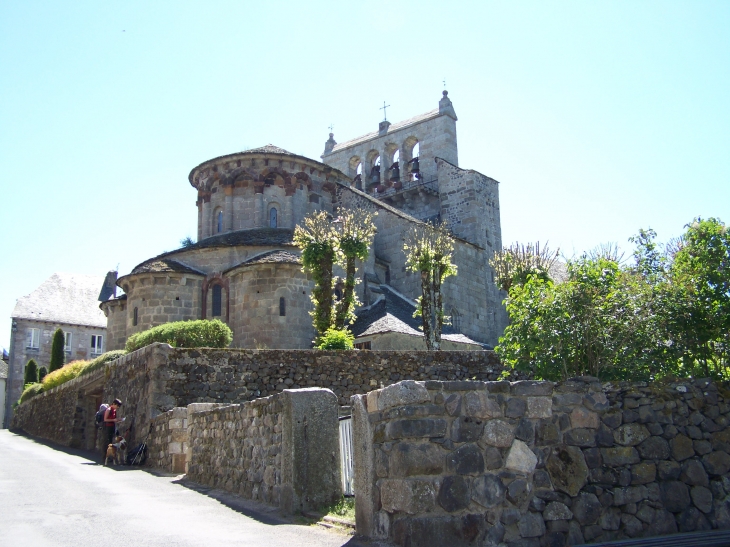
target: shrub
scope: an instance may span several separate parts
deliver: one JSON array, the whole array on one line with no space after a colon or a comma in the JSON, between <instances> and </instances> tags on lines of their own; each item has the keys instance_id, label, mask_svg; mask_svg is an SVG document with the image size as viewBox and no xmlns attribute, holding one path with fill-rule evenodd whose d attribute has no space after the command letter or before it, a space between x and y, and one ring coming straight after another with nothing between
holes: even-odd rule
<instances>
[{"instance_id":1,"label":"shrub","mask_svg":"<svg viewBox=\"0 0 730 547\"><path fill-rule=\"evenodd\" d=\"M33 384L39 382L39 374L38 369L36 363L32 358L27 363L25 367L24 380L24 384Z\"/></svg>"},{"instance_id":2,"label":"shrub","mask_svg":"<svg viewBox=\"0 0 730 547\"><path fill-rule=\"evenodd\" d=\"M44 378L48 373L48 371L46 367L40 367L38 371L38 381L41 382L42 382Z\"/></svg>"},{"instance_id":3,"label":"shrub","mask_svg":"<svg viewBox=\"0 0 730 547\"><path fill-rule=\"evenodd\" d=\"M202 347L225 348L232 342L232 331L224 322L217 320L203 320L181 321L164 324L130 336L126 344L126 351L130 352L156 342L167 343L174 347L183 348Z\"/></svg>"},{"instance_id":4,"label":"shrub","mask_svg":"<svg viewBox=\"0 0 730 547\"><path fill-rule=\"evenodd\" d=\"M80 360L71 362L59 369L48 373L45 377L42 384L44 391L47 391L73 379L80 375L83 370L90 362Z\"/></svg>"},{"instance_id":5,"label":"shrub","mask_svg":"<svg viewBox=\"0 0 730 547\"><path fill-rule=\"evenodd\" d=\"M20 397L18 403L22 403L39 394L43 392L44 388L42 384L35 382L37 383L32 383L26 386Z\"/></svg>"},{"instance_id":6,"label":"shrub","mask_svg":"<svg viewBox=\"0 0 730 547\"><path fill-rule=\"evenodd\" d=\"M320 339L316 347L323 350L342 350L353 349L354 336L346 329L336 329L332 327L328 329Z\"/></svg>"},{"instance_id":7,"label":"shrub","mask_svg":"<svg viewBox=\"0 0 730 547\"><path fill-rule=\"evenodd\" d=\"M60 369L64 366L65 354L64 355L65 338L62 329L58 328L54 333L52 341L51 356L49 367L49 372L53 372Z\"/></svg>"},{"instance_id":8,"label":"shrub","mask_svg":"<svg viewBox=\"0 0 730 547\"><path fill-rule=\"evenodd\" d=\"M89 363L79 374L80 375L87 374L103 367L107 363L116 359L127 353L125 350L113 350L105 353L96 358Z\"/></svg>"}]
</instances>

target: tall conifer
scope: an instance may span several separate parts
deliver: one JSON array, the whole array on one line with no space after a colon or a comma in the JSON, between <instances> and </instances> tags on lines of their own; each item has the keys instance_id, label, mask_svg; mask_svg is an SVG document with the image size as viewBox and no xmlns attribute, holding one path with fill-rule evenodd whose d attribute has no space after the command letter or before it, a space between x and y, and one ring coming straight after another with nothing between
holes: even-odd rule
<instances>
[{"instance_id":1,"label":"tall conifer","mask_svg":"<svg viewBox=\"0 0 730 547\"><path fill-rule=\"evenodd\" d=\"M50 373L63 367L65 355L64 352L65 340L63 330L58 327L53 336L51 350L51 358L48 371Z\"/></svg>"}]
</instances>

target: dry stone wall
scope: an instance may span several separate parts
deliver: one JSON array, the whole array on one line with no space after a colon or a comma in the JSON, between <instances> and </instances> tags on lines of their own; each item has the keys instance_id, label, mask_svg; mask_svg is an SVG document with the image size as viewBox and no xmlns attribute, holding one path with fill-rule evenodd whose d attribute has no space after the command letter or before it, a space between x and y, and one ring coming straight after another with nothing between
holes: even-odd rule
<instances>
[{"instance_id":1,"label":"dry stone wall","mask_svg":"<svg viewBox=\"0 0 730 547\"><path fill-rule=\"evenodd\" d=\"M148 457L146 465L175 473L185 473L186 463L186 453L188 446L188 419L188 408L175 408L158 416L152 420L148 445Z\"/></svg>"},{"instance_id":2,"label":"dry stone wall","mask_svg":"<svg viewBox=\"0 0 730 547\"><path fill-rule=\"evenodd\" d=\"M557 384L546 382L403 382L353 398L357 527L359 534L405 546L470 545L559 546L730 527L730 393L726 386L703 380L658 384L602 384L592 378L580 378Z\"/></svg>"},{"instance_id":3,"label":"dry stone wall","mask_svg":"<svg viewBox=\"0 0 730 547\"><path fill-rule=\"evenodd\" d=\"M349 405L351 395L363 393L406 379L425 380L496 380L503 370L495 353L487 351L442 351L438 352L418 351L403 352L391 351L353 351L172 349L167 352L166 379L164 385L165 393L174 406L185 406L193 402L237 403L275 394L284 390L306 387L327 387L337 395L340 405Z\"/></svg>"},{"instance_id":4,"label":"dry stone wall","mask_svg":"<svg viewBox=\"0 0 730 547\"><path fill-rule=\"evenodd\" d=\"M210 410L189 413L188 437L189 441L187 474L189 479L202 484L236 493L244 497L280 507L287 513L318 508L336 501L341 495L338 430L338 410L337 399L329 389L315 389L287 390L282 393L238 405L229 405Z\"/></svg>"}]
</instances>

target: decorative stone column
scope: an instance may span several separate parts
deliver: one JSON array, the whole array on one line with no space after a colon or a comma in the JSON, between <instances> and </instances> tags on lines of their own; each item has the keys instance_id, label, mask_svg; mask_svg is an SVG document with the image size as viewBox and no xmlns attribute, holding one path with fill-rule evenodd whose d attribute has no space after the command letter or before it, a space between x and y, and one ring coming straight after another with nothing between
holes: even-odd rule
<instances>
[{"instance_id":1,"label":"decorative stone column","mask_svg":"<svg viewBox=\"0 0 730 547\"><path fill-rule=\"evenodd\" d=\"M198 195L198 200L196 201L196 205L198 209L197 237L197 241L201 240L203 236L202 234L203 212L203 207L202 205L203 203L200 191Z\"/></svg>"},{"instance_id":2,"label":"decorative stone column","mask_svg":"<svg viewBox=\"0 0 730 547\"><path fill-rule=\"evenodd\" d=\"M224 231L227 232L233 231L233 219L234 215L233 206L233 186L226 186L224 190L225 194L225 222Z\"/></svg>"},{"instance_id":3,"label":"decorative stone column","mask_svg":"<svg viewBox=\"0 0 730 547\"><path fill-rule=\"evenodd\" d=\"M211 225L210 194L203 194L202 199L203 199L202 210L202 238L210 237L211 233Z\"/></svg>"}]
</instances>

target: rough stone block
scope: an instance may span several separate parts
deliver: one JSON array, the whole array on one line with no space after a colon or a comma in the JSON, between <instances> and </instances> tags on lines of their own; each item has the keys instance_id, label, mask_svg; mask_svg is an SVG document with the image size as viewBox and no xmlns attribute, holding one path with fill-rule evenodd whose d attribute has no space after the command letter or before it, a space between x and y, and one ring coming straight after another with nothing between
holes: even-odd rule
<instances>
[{"instance_id":1,"label":"rough stone block","mask_svg":"<svg viewBox=\"0 0 730 547\"><path fill-rule=\"evenodd\" d=\"M573 500L571 509L576 520L583 526L591 525L597 522L602 513L602 507L598 499L594 494L583 492Z\"/></svg>"},{"instance_id":2,"label":"rough stone block","mask_svg":"<svg viewBox=\"0 0 730 547\"><path fill-rule=\"evenodd\" d=\"M543 512L543 517L545 521L565 520L569 520L573 518L573 513L565 504L555 501L554 501L547 504L546 508Z\"/></svg>"},{"instance_id":3,"label":"rough stone block","mask_svg":"<svg viewBox=\"0 0 730 547\"><path fill-rule=\"evenodd\" d=\"M505 416L509 418L518 418L524 416L527 410L527 404L524 399L513 397L507 400L505 407Z\"/></svg>"},{"instance_id":4,"label":"rough stone block","mask_svg":"<svg viewBox=\"0 0 730 547\"><path fill-rule=\"evenodd\" d=\"M441 437L445 435L446 431L446 421L442 419L420 418L422 419L409 419L397 420L387 423L385 431L387 438L392 440L406 438L431 437Z\"/></svg>"},{"instance_id":5,"label":"rough stone block","mask_svg":"<svg viewBox=\"0 0 730 547\"><path fill-rule=\"evenodd\" d=\"M554 385L552 382L542 381L518 381L511 384L511 394L519 396L548 396L552 395Z\"/></svg>"},{"instance_id":6,"label":"rough stone block","mask_svg":"<svg viewBox=\"0 0 730 547\"><path fill-rule=\"evenodd\" d=\"M447 476L442 480L438 495L438 503L446 512L453 512L467 508L471 498L468 482L462 477L463 476Z\"/></svg>"},{"instance_id":7,"label":"rough stone block","mask_svg":"<svg viewBox=\"0 0 730 547\"><path fill-rule=\"evenodd\" d=\"M635 446L647 439L650 435L646 427L643 425L635 423L628 424L624 424L614 431L613 436L616 443L623 446Z\"/></svg>"},{"instance_id":8,"label":"rough stone block","mask_svg":"<svg viewBox=\"0 0 730 547\"><path fill-rule=\"evenodd\" d=\"M542 537L545 533L545 524L542 517L539 513L528 512L518 521L518 527L520 534L523 538L531 538Z\"/></svg>"},{"instance_id":9,"label":"rough stone block","mask_svg":"<svg viewBox=\"0 0 730 547\"><path fill-rule=\"evenodd\" d=\"M528 474L533 472L537 464L537 458L528 445L519 440L514 440L510 449L509 450L505 463L505 468L513 470L522 473Z\"/></svg>"},{"instance_id":10,"label":"rough stone block","mask_svg":"<svg viewBox=\"0 0 730 547\"><path fill-rule=\"evenodd\" d=\"M546 463L546 468L550 476L554 488L571 496L576 496L581 489L586 483L589 473L585 458L582 452L579 448L572 446L558 445L552 452Z\"/></svg>"},{"instance_id":11,"label":"rough stone block","mask_svg":"<svg viewBox=\"0 0 730 547\"><path fill-rule=\"evenodd\" d=\"M678 461L682 461L691 457L695 454L692 441L690 438L684 435L678 435L670 440L670 445L672 458Z\"/></svg>"},{"instance_id":12,"label":"rough stone block","mask_svg":"<svg viewBox=\"0 0 730 547\"><path fill-rule=\"evenodd\" d=\"M405 380L381 389L378 395L378 410L382 411L393 407L430 402L430 396L423 382L418 382L411 380Z\"/></svg>"},{"instance_id":13,"label":"rough stone block","mask_svg":"<svg viewBox=\"0 0 730 547\"><path fill-rule=\"evenodd\" d=\"M577 407L571 412L570 416L571 428L579 428L598 429L600 422L598 414L594 412L592 412L581 406L582 407Z\"/></svg>"},{"instance_id":14,"label":"rough stone block","mask_svg":"<svg viewBox=\"0 0 730 547\"><path fill-rule=\"evenodd\" d=\"M480 449L476 444L465 444L450 454L447 458L447 466L450 471L460 475L474 475L483 473L485 466L484 458Z\"/></svg>"},{"instance_id":15,"label":"rough stone block","mask_svg":"<svg viewBox=\"0 0 730 547\"><path fill-rule=\"evenodd\" d=\"M438 446L431 443L422 443L418 444L407 442L401 442L394 446L389 455L389 466L391 477L407 477L419 475L436 475L443 472L445 459L442 451Z\"/></svg>"},{"instance_id":16,"label":"rough stone block","mask_svg":"<svg viewBox=\"0 0 730 547\"><path fill-rule=\"evenodd\" d=\"M689 489L684 483L677 481L668 481L660 483L660 491L662 503L667 510L675 513L680 512L689 506L690 500Z\"/></svg>"},{"instance_id":17,"label":"rough stone block","mask_svg":"<svg viewBox=\"0 0 730 547\"><path fill-rule=\"evenodd\" d=\"M465 416L483 419L499 418L502 414L498 403L494 400L490 399L486 390L482 390L477 392L467 392L462 398Z\"/></svg>"},{"instance_id":18,"label":"rough stone block","mask_svg":"<svg viewBox=\"0 0 730 547\"><path fill-rule=\"evenodd\" d=\"M472 488L471 492L472 500L486 508L498 506L504 502L506 490L500 478L496 475L491 474L487 474L475 479L472 483Z\"/></svg>"},{"instance_id":19,"label":"rough stone block","mask_svg":"<svg viewBox=\"0 0 730 547\"><path fill-rule=\"evenodd\" d=\"M605 448L601 448L601 454L605 465L612 467L618 467L638 463L640 459L637 451L634 447L628 446L627 447Z\"/></svg>"},{"instance_id":20,"label":"rough stone block","mask_svg":"<svg viewBox=\"0 0 730 547\"><path fill-rule=\"evenodd\" d=\"M492 420L487 422L484 432L484 442L489 445L503 448L510 447L514 439L514 427L507 422L500 420Z\"/></svg>"},{"instance_id":21,"label":"rough stone block","mask_svg":"<svg viewBox=\"0 0 730 547\"><path fill-rule=\"evenodd\" d=\"M549 397L527 397L527 417L535 419L538 418L548 418L552 416L552 399Z\"/></svg>"},{"instance_id":22,"label":"rough stone block","mask_svg":"<svg viewBox=\"0 0 730 547\"><path fill-rule=\"evenodd\" d=\"M568 431L565 435L565 443L569 445L587 448L594 447L596 446L596 430L581 428Z\"/></svg>"},{"instance_id":23,"label":"rough stone block","mask_svg":"<svg viewBox=\"0 0 730 547\"><path fill-rule=\"evenodd\" d=\"M383 510L391 513L400 512L411 514L425 513L431 511L435 504L436 486L430 481L414 479L385 479L378 482L381 502Z\"/></svg>"}]
</instances>

